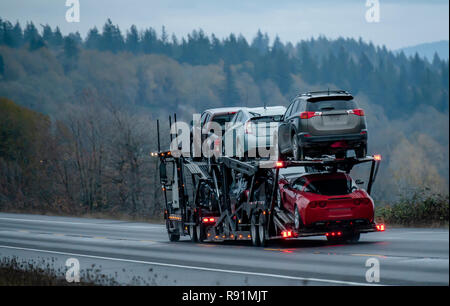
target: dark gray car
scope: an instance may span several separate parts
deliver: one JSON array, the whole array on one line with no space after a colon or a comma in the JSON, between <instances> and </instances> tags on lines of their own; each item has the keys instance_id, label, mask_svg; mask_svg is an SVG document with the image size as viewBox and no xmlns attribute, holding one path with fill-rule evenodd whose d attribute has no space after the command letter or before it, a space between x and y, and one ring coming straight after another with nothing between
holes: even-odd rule
<instances>
[{"instance_id":1,"label":"dark gray car","mask_svg":"<svg viewBox=\"0 0 450 306\"><path fill-rule=\"evenodd\" d=\"M291 155L295 160L300 160L307 156L315 157L324 155L333 154L338 158L345 158L347 150L354 150L357 157L364 157L367 152L367 133L366 122L363 110L359 108L352 95L345 91L323 91L319 92L310 92L297 96L288 107L279 128L278 138L279 150L282 155Z\"/></svg>"}]
</instances>

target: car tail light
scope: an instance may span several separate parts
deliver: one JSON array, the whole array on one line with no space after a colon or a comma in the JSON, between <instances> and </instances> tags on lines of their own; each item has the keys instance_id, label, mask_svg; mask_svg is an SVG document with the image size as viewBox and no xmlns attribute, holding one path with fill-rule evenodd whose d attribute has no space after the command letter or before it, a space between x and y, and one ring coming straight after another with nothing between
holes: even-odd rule
<instances>
[{"instance_id":1,"label":"car tail light","mask_svg":"<svg viewBox=\"0 0 450 306\"><path fill-rule=\"evenodd\" d=\"M362 109L352 109L354 110L350 110L349 109L348 114L353 114L359 116L364 116L365 114L364 115L364 110Z\"/></svg>"},{"instance_id":2,"label":"car tail light","mask_svg":"<svg viewBox=\"0 0 450 306\"><path fill-rule=\"evenodd\" d=\"M317 202L314 201L310 203L309 206L311 208L316 208L317 206Z\"/></svg>"},{"instance_id":3,"label":"car tail light","mask_svg":"<svg viewBox=\"0 0 450 306\"><path fill-rule=\"evenodd\" d=\"M309 111L305 112L302 112L300 115L300 119L309 119L316 116L321 116L322 114L322 112L314 112Z\"/></svg>"},{"instance_id":4,"label":"car tail light","mask_svg":"<svg viewBox=\"0 0 450 306\"><path fill-rule=\"evenodd\" d=\"M361 198L363 199L354 199L353 201L354 205L359 205L361 204L366 205L370 204L370 199L366 198Z\"/></svg>"},{"instance_id":5,"label":"car tail light","mask_svg":"<svg viewBox=\"0 0 450 306\"><path fill-rule=\"evenodd\" d=\"M367 198L363 198L365 199L361 199L361 203L365 205L366 205L370 204L370 200Z\"/></svg>"},{"instance_id":6,"label":"car tail light","mask_svg":"<svg viewBox=\"0 0 450 306\"><path fill-rule=\"evenodd\" d=\"M293 235L292 231L288 230L284 230L283 232L282 230L282 234L281 232L283 238L288 238L293 236Z\"/></svg>"},{"instance_id":7,"label":"car tail light","mask_svg":"<svg viewBox=\"0 0 450 306\"><path fill-rule=\"evenodd\" d=\"M385 231L385 225L383 224L377 224L376 227L378 231Z\"/></svg>"},{"instance_id":8,"label":"car tail light","mask_svg":"<svg viewBox=\"0 0 450 306\"><path fill-rule=\"evenodd\" d=\"M249 121L245 123L245 133L248 134L253 134L253 125L252 127L253 123L250 121Z\"/></svg>"},{"instance_id":9,"label":"car tail light","mask_svg":"<svg viewBox=\"0 0 450 306\"><path fill-rule=\"evenodd\" d=\"M277 161L276 163L276 167L279 168L283 168L284 166L284 165L283 161Z\"/></svg>"},{"instance_id":10,"label":"car tail light","mask_svg":"<svg viewBox=\"0 0 450 306\"><path fill-rule=\"evenodd\" d=\"M204 217L202 220L203 223L206 223L211 224L216 222L216 218L212 217Z\"/></svg>"},{"instance_id":11,"label":"car tail light","mask_svg":"<svg viewBox=\"0 0 450 306\"><path fill-rule=\"evenodd\" d=\"M322 202L319 202L318 206L319 204L319 207L323 208L326 207L327 203L324 201L320 201Z\"/></svg>"}]
</instances>

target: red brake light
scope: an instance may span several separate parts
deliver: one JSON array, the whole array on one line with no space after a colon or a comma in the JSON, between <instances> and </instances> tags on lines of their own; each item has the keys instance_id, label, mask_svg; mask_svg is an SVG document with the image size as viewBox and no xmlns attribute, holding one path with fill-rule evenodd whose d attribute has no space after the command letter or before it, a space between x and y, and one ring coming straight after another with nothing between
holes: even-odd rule
<instances>
[{"instance_id":1,"label":"red brake light","mask_svg":"<svg viewBox=\"0 0 450 306\"><path fill-rule=\"evenodd\" d=\"M309 207L314 208L316 208L317 204L318 203L314 201L310 203L309 206Z\"/></svg>"},{"instance_id":2,"label":"red brake light","mask_svg":"<svg viewBox=\"0 0 450 306\"><path fill-rule=\"evenodd\" d=\"M276 167L279 168L283 168L284 167L284 163L281 161L277 161L276 163Z\"/></svg>"},{"instance_id":3,"label":"red brake light","mask_svg":"<svg viewBox=\"0 0 450 306\"><path fill-rule=\"evenodd\" d=\"M356 199L353 201L354 205L360 205L362 201L360 200L362 199Z\"/></svg>"},{"instance_id":4,"label":"red brake light","mask_svg":"<svg viewBox=\"0 0 450 306\"><path fill-rule=\"evenodd\" d=\"M361 199L361 203L365 205L366 205L370 204L370 200L367 198L363 198L365 199Z\"/></svg>"},{"instance_id":5,"label":"red brake light","mask_svg":"<svg viewBox=\"0 0 450 306\"><path fill-rule=\"evenodd\" d=\"M365 114L364 115L364 110L362 109L352 109L354 110L349 110L348 112L349 114L353 114L359 116L364 116Z\"/></svg>"},{"instance_id":6,"label":"red brake light","mask_svg":"<svg viewBox=\"0 0 450 306\"><path fill-rule=\"evenodd\" d=\"M216 219L213 217L206 217L202 219L202 222L205 223L215 223Z\"/></svg>"},{"instance_id":7,"label":"red brake light","mask_svg":"<svg viewBox=\"0 0 450 306\"><path fill-rule=\"evenodd\" d=\"M300 119L307 119L311 118L315 116L319 116L323 113L319 112L314 112L308 111L306 112L302 112L300 115Z\"/></svg>"},{"instance_id":8,"label":"red brake light","mask_svg":"<svg viewBox=\"0 0 450 306\"><path fill-rule=\"evenodd\" d=\"M324 201L321 202L320 201L318 205L322 208L326 207L327 203Z\"/></svg>"},{"instance_id":9,"label":"red brake light","mask_svg":"<svg viewBox=\"0 0 450 306\"><path fill-rule=\"evenodd\" d=\"M283 232L282 230L282 234L281 232L283 238L292 237L293 233L292 235L292 231L288 230L284 230Z\"/></svg>"},{"instance_id":10,"label":"red brake light","mask_svg":"<svg viewBox=\"0 0 450 306\"><path fill-rule=\"evenodd\" d=\"M385 225L383 224L377 224L376 227L378 231L385 231Z\"/></svg>"}]
</instances>

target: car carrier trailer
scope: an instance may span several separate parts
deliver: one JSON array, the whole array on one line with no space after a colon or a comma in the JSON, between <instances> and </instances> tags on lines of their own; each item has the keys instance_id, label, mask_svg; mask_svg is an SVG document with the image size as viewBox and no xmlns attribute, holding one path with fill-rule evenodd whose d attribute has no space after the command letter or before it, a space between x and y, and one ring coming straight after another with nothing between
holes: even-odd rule
<instances>
[{"instance_id":1,"label":"car carrier trailer","mask_svg":"<svg viewBox=\"0 0 450 306\"><path fill-rule=\"evenodd\" d=\"M332 171L344 171L348 173L358 164L371 163L367 191L369 195L378 172L381 156L377 155L360 158L353 157L340 159L330 156L299 161L292 160L278 161L258 159L244 160L226 156L195 161L189 157L179 156L168 150L161 150L159 139L159 121L157 125L158 141L158 151L151 154L159 158L160 180L165 202L164 217L170 241L178 241L181 236L188 236L194 242L237 240L250 240L254 246L265 246L270 239L291 239L310 236L335 236L348 237L355 234L383 231L384 225L359 220L331 221L312 228L293 229L294 218L292 214L276 204L278 182L280 169L303 166L309 172Z\"/></svg>"}]
</instances>

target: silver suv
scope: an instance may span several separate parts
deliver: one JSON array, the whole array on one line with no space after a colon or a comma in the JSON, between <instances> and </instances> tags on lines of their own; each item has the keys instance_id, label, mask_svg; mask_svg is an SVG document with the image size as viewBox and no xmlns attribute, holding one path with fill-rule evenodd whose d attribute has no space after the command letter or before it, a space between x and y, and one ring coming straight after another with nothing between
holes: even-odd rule
<instances>
[{"instance_id":1,"label":"silver suv","mask_svg":"<svg viewBox=\"0 0 450 306\"><path fill-rule=\"evenodd\" d=\"M364 157L367 153L367 133L366 122L363 110L359 108L352 95L345 91L320 91L318 92L310 92L299 95L295 97L287 109L280 124L278 134L278 139L279 151L282 156L290 155L296 160L302 160L306 156L316 157L328 154L334 154L337 158L341 158L345 157L348 150L354 150L357 157Z\"/></svg>"}]
</instances>

